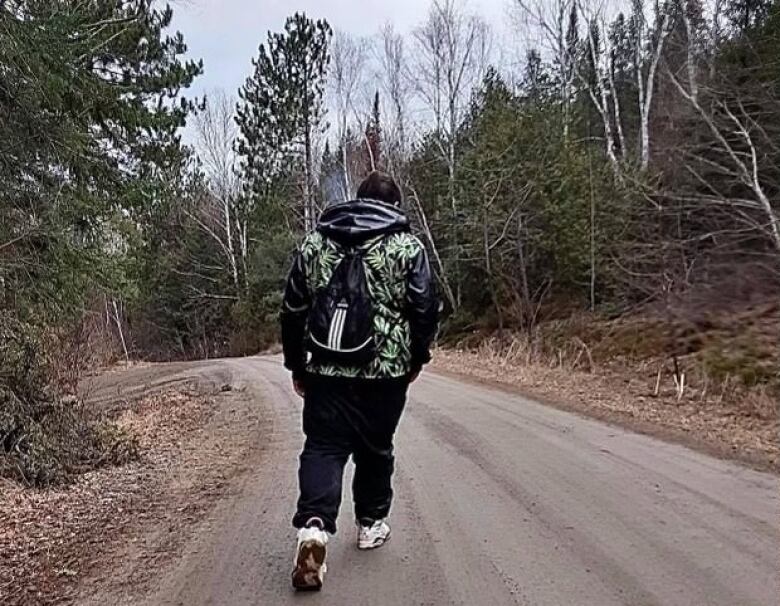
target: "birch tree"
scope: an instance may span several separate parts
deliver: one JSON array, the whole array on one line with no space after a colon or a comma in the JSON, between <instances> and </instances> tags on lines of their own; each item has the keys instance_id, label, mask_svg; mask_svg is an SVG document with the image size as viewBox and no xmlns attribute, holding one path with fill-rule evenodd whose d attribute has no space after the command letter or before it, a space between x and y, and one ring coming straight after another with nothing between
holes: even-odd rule
<instances>
[{"instance_id":1,"label":"birch tree","mask_svg":"<svg viewBox=\"0 0 780 606\"><path fill-rule=\"evenodd\" d=\"M615 37L596 33L607 33L606 5L592 3L587 0L579 0L579 9L587 34L586 54L594 73L594 78L586 78L580 69L578 73L580 84L585 88L602 121L604 133L606 155L618 172L620 161L616 150L621 149L621 160L629 160L620 96L614 77L616 49L614 47ZM633 45L633 69L637 93L636 99L638 120L637 128L639 141L637 164L644 172L649 166L651 155L651 138L650 121L657 84L657 74L668 36L673 26L675 12L671 2L656 6L652 18L647 17L644 0L633 0L629 23L629 30ZM624 19L622 13L617 16L615 23Z\"/></svg>"},{"instance_id":2,"label":"birch tree","mask_svg":"<svg viewBox=\"0 0 780 606\"><path fill-rule=\"evenodd\" d=\"M615 172L619 173L618 147L615 134L616 126L614 111L617 107L612 104L614 83L609 76L611 72L609 62L610 50L599 33L605 31L604 8L601 4L592 6L585 1L571 0L555 0L549 3L542 0L515 0L519 15L523 22L540 35L543 49L555 67L560 102L563 110L562 133L564 139L568 139L571 122L571 110L575 89L578 85L585 92L599 115L603 130L605 153ZM581 34L581 28L584 32L584 40L580 42ZM617 126L618 132L622 132L622 126Z\"/></svg>"},{"instance_id":3,"label":"birch tree","mask_svg":"<svg viewBox=\"0 0 780 606\"><path fill-rule=\"evenodd\" d=\"M461 291L457 187L457 130L464 116L470 92L481 79L485 69L488 55L488 26L480 16L467 14L455 0L434 0L425 23L414 32L417 59L412 77L417 92L430 113L435 127L435 139L440 155L446 166L448 175L448 191L447 196L453 220L455 284L455 309L460 305Z\"/></svg>"},{"instance_id":4,"label":"birch tree","mask_svg":"<svg viewBox=\"0 0 780 606\"><path fill-rule=\"evenodd\" d=\"M339 144L341 171L340 185L342 199L348 199L354 189L349 160L350 142L350 118L356 118L355 96L362 84L364 70L369 46L365 40L354 38L343 32L336 32L331 47L331 64L329 74L329 90L335 107L336 121L336 134Z\"/></svg>"},{"instance_id":5,"label":"birch tree","mask_svg":"<svg viewBox=\"0 0 780 606\"><path fill-rule=\"evenodd\" d=\"M731 90L727 87L719 88L696 81L696 72L689 70L687 83L669 70L668 77L709 134L703 145L686 147L687 164L686 169L704 192L694 194L690 200L710 206L724 208L729 212L735 224L763 234L772 244L780 258L780 213L776 197L771 192L777 188L776 159L780 154L776 143L778 134L777 127L769 117L780 118L780 102L772 95L767 97L751 96L751 90ZM766 84L759 88L758 96L764 91ZM755 111L757 107L763 108L759 115Z\"/></svg>"},{"instance_id":6,"label":"birch tree","mask_svg":"<svg viewBox=\"0 0 780 606\"><path fill-rule=\"evenodd\" d=\"M211 203L201 207L201 211L220 217L213 229L203 222L204 217L194 217L197 221L204 225L206 233L213 239L225 256L229 267L234 285L238 291L240 284L240 273L246 276L247 240L247 225L246 216L242 216L239 205L240 189L235 148L238 129L234 120L235 101L222 92L216 92L206 104L204 110L197 115L195 122L197 137L197 147L206 178Z\"/></svg>"},{"instance_id":7,"label":"birch tree","mask_svg":"<svg viewBox=\"0 0 780 606\"><path fill-rule=\"evenodd\" d=\"M561 127L564 139L568 139L572 118L572 111L575 83L575 70L579 52L579 39L578 6L576 0L515 0L516 12L521 23L528 28L528 35L538 34L542 42L542 47L554 67L563 118Z\"/></svg>"},{"instance_id":8,"label":"birch tree","mask_svg":"<svg viewBox=\"0 0 780 606\"><path fill-rule=\"evenodd\" d=\"M636 43L635 60L635 71L637 80L638 100L640 123L640 166L643 171L649 167L651 148L650 117L656 85L656 78L659 64L672 24L673 8L670 2L660 6L656 5L655 24L651 26L645 13L645 7L644 0L634 0L632 17Z\"/></svg>"},{"instance_id":9,"label":"birch tree","mask_svg":"<svg viewBox=\"0 0 780 606\"><path fill-rule=\"evenodd\" d=\"M380 80L385 99L391 110L389 120L385 120L384 136L385 140L385 156L388 169L391 174L403 181L402 169L408 157L408 107L411 87L407 78L408 68L404 38L396 32L391 24L387 24L380 32L379 45L377 52L380 66Z\"/></svg>"}]
</instances>

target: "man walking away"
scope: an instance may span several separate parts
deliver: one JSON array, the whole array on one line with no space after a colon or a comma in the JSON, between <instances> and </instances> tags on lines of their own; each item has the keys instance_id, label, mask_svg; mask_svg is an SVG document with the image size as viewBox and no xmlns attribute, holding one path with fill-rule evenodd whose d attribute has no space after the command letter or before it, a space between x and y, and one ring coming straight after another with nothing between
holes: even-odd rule
<instances>
[{"instance_id":1,"label":"man walking away","mask_svg":"<svg viewBox=\"0 0 780 606\"><path fill-rule=\"evenodd\" d=\"M393 438L406 401L407 388L430 359L429 348L437 328L438 305L426 252L420 241L410 233L409 221L400 208L401 191L389 176L375 171L358 187L358 199L330 205L322 215L315 231L306 236L298 252L288 278L281 318L285 367L292 371L294 390L304 398L303 429L306 437L299 468L300 495L293 525L299 529L292 581L296 589L320 589L324 577L326 548L329 534L335 534L341 498L344 466L351 455L355 465L353 495L360 550L381 547L391 537L387 519L393 494L391 480L394 467Z\"/></svg>"}]
</instances>

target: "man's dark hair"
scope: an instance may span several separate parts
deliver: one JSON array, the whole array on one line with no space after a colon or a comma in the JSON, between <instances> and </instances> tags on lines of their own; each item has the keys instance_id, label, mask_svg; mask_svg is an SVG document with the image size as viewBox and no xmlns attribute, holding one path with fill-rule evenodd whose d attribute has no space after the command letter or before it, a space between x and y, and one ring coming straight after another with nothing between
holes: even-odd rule
<instances>
[{"instance_id":1,"label":"man's dark hair","mask_svg":"<svg viewBox=\"0 0 780 606\"><path fill-rule=\"evenodd\" d=\"M373 171L363 181L358 188L357 193L357 197L361 199L369 199L378 200L393 205L399 205L402 198L401 190L391 176L385 173L378 171Z\"/></svg>"}]
</instances>

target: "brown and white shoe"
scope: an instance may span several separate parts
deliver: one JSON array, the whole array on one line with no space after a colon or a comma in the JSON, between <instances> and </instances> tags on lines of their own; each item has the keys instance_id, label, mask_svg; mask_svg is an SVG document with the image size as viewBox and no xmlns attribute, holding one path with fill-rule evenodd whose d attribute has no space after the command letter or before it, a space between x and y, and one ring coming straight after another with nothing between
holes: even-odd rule
<instances>
[{"instance_id":1,"label":"brown and white shoe","mask_svg":"<svg viewBox=\"0 0 780 606\"><path fill-rule=\"evenodd\" d=\"M321 589L327 568L325 563L328 535L322 528L322 522L318 519L310 521L307 526L299 530L294 561L294 569L292 573L292 585L296 590L309 591Z\"/></svg>"}]
</instances>

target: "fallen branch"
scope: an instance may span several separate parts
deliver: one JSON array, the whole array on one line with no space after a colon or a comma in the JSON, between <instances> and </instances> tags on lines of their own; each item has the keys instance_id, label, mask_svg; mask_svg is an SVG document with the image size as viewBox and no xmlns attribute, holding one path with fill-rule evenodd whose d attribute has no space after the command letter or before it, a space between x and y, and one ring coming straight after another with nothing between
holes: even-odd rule
<instances>
[{"instance_id":1,"label":"fallen branch","mask_svg":"<svg viewBox=\"0 0 780 606\"><path fill-rule=\"evenodd\" d=\"M572 341L581 347L580 353L575 361L574 366L576 367L578 361L583 351L584 351L587 356L589 363L589 372L594 374L595 370L595 365L591 350L588 346L583 340L578 337L573 337Z\"/></svg>"}]
</instances>

